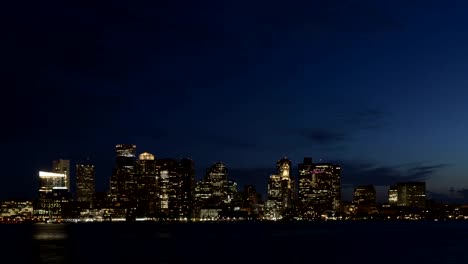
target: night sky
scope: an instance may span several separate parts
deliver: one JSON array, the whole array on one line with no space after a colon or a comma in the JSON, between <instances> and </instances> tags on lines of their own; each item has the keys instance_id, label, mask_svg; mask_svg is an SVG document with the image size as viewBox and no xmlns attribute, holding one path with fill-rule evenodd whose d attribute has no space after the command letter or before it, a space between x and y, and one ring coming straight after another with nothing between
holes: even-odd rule
<instances>
[{"instance_id":1,"label":"night sky","mask_svg":"<svg viewBox=\"0 0 468 264\"><path fill-rule=\"evenodd\" d=\"M138 153L148 151L159 157L194 158L198 179L213 162L222 161L231 169L231 176L242 184L253 183L263 192L269 175L274 172L276 161L286 155L296 166L307 155L316 161L339 162L343 168L344 198L350 199L349 192L354 184L376 184L382 200L386 185L399 181L426 180L430 196L441 199L467 194L463 187L468 187L468 118L468 21L466 1L340 1L336 0L312 1L152 1L8 1L1 7L1 70L2 104L0 198L34 198L38 171L50 169L52 160L60 158L78 160L90 157L97 166L97 190L106 191L114 160L114 146L119 143L136 143Z\"/></svg>"}]
</instances>

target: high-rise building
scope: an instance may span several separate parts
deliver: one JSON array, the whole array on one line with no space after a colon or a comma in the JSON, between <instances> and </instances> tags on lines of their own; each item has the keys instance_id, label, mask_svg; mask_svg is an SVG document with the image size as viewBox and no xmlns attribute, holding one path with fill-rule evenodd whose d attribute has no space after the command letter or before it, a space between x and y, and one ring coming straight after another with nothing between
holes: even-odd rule
<instances>
[{"instance_id":1,"label":"high-rise building","mask_svg":"<svg viewBox=\"0 0 468 264\"><path fill-rule=\"evenodd\" d=\"M95 170L94 166L88 162L80 163L76 164L76 182L77 200L80 202L91 202L95 191Z\"/></svg>"},{"instance_id":2,"label":"high-rise building","mask_svg":"<svg viewBox=\"0 0 468 264\"><path fill-rule=\"evenodd\" d=\"M58 219L62 218L63 214L63 210L66 209L65 204L69 204L71 198L68 190L66 186L66 174L41 171L39 173L39 183L38 198L34 204L34 215L38 218L44 220L49 220Z\"/></svg>"},{"instance_id":3,"label":"high-rise building","mask_svg":"<svg viewBox=\"0 0 468 264\"><path fill-rule=\"evenodd\" d=\"M373 185L361 185L363 186L358 186L354 188L353 204L358 205L370 206L374 206L376 203L376 191Z\"/></svg>"},{"instance_id":4,"label":"high-rise building","mask_svg":"<svg viewBox=\"0 0 468 264\"><path fill-rule=\"evenodd\" d=\"M276 168L277 168L277 172L276 174L280 177L281 183L282 206L284 209L292 206L292 202L295 196L294 180L291 173L291 161L285 157L277 161Z\"/></svg>"},{"instance_id":5,"label":"high-rise building","mask_svg":"<svg viewBox=\"0 0 468 264\"><path fill-rule=\"evenodd\" d=\"M158 186L159 196L159 212L162 217L167 218L174 218L178 211L173 209L177 208L179 203L178 191L179 191L177 184L179 178L178 167L178 161L174 159L158 159L157 162L160 171L159 176Z\"/></svg>"},{"instance_id":6,"label":"high-rise building","mask_svg":"<svg viewBox=\"0 0 468 264\"><path fill-rule=\"evenodd\" d=\"M52 172L61 174L65 174L66 176L64 180L65 182L65 187L69 190L67 191L71 191L70 171L70 160L58 159L60 160L54 160L52 163Z\"/></svg>"},{"instance_id":7,"label":"high-rise building","mask_svg":"<svg viewBox=\"0 0 468 264\"><path fill-rule=\"evenodd\" d=\"M312 158L305 158L303 163L299 164L299 198L301 213L304 218L316 218L327 212L334 212L339 211L341 199L341 169L339 165L324 163L312 163Z\"/></svg>"},{"instance_id":8,"label":"high-rise building","mask_svg":"<svg viewBox=\"0 0 468 264\"><path fill-rule=\"evenodd\" d=\"M212 193L212 198L217 198L220 202L228 199L227 189L228 179L228 169L222 162L218 162L206 170L205 182L209 183L211 185Z\"/></svg>"},{"instance_id":9,"label":"high-rise building","mask_svg":"<svg viewBox=\"0 0 468 264\"><path fill-rule=\"evenodd\" d=\"M171 159L158 160L158 164L160 165L161 169L159 186L163 212L168 217L172 219L183 220L189 219L192 215L193 207L193 193L192 193L195 174L195 169L193 160L187 158L179 160Z\"/></svg>"},{"instance_id":10,"label":"high-rise building","mask_svg":"<svg viewBox=\"0 0 468 264\"><path fill-rule=\"evenodd\" d=\"M141 217L155 217L159 209L159 194L158 190L159 172L155 157L152 153L145 152L140 154L138 159L136 163L135 173L137 181L137 205L138 211L137 215Z\"/></svg>"},{"instance_id":11,"label":"high-rise building","mask_svg":"<svg viewBox=\"0 0 468 264\"><path fill-rule=\"evenodd\" d=\"M390 186L389 190L388 191L388 203L391 205L397 205L398 199L398 193L397 186Z\"/></svg>"},{"instance_id":12,"label":"high-rise building","mask_svg":"<svg viewBox=\"0 0 468 264\"><path fill-rule=\"evenodd\" d=\"M115 218L124 218L132 221L136 219L138 212L137 208L138 204L138 183L135 175L136 145L118 144L115 149L116 153L116 160L110 181L110 190L109 197L111 201L111 205L113 210L112 217Z\"/></svg>"},{"instance_id":13,"label":"high-rise building","mask_svg":"<svg viewBox=\"0 0 468 264\"><path fill-rule=\"evenodd\" d=\"M194 191L193 212L193 216L196 218L200 218L200 213L202 208L203 208L211 202L213 195L212 189L210 183L203 180L202 180L195 183Z\"/></svg>"},{"instance_id":14,"label":"high-rise building","mask_svg":"<svg viewBox=\"0 0 468 264\"><path fill-rule=\"evenodd\" d=\"M193 214L194 193L193 193L195 181L195 165L192 159L184 158L179 161L178 166L178 174L179 178L172 182L174 186L177 190L178 198L178 203L177 207L175 211L178 217L183 219L187 218L191 218Z\"/></svg>"},{"instance_id":15,"label":"high-rise building","mask_svg":"<svg viewBox=\"0 0 468 264\"><path fill-rule=\"evenodd\" d=\"M110 194L112 201L116 203L116 206L121 206L125 203L130 201L130 199L137 190L137 183L135 177L135 169L136 145L118 144L116 147L116 161L111 178L110 183Z\"/></svg>"},{"instance_id":16,"label":"high-rise building","mask_svg":"<svg viewBox=\"0 0 468 264\"><path fill-rule=\"evenodd\" d=\"M270 175L268 183L268 191L267 200L265 206L265 218L268 220L278 220L282 218L282 214L284 210L283 203L283 188L281 177L278 175Z\"/></svg>"},{"instance_id":17,"label":"high-rise building","mask_svg":"<svg viewBox=\"0 0 468 264\"><path fill-rule=\"evenodd\" d=\"M402 183L397 183L397 194L398 192L397 205L400 206L405 206L421 208L425 208L426 204L426 186L425 182L406 182Z\"/></svg>"},{"instance_id":18,"label":"high-rise building","mask_svg":"<svg viewBox=\"0 0 468 264\"><path fill-rule=\"evenodd\" d=\"M39 194L47 193L52 192L53 189L67 189L66 184L66 174L61 173L47 172L43 171L39 171Z\"/></svg>"}]
</instances>

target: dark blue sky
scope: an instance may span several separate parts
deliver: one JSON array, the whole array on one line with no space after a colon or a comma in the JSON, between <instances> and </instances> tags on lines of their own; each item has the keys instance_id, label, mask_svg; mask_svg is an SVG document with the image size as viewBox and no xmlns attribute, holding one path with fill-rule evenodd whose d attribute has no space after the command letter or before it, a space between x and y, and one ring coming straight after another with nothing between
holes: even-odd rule
<instances>
[{"instance_id":1,"label":"dark blue sky","mask_svg":"<svg viewBox=\"0 0 468 264\"><path fill-rule=\"evenodd\" d=\"M430 192L445 193L453 186L456 191L468 186L467 172L468 94L468 22L466 1L216 1L11 1L0 10L2 33L1 51L2 93L2 172L0 176L0 198L19 196L32 197L38 169L49 169L51 160L59 158L81 159L90 156L97 165L98 190L105 190L113 166L114 146L118 143L136 143L138 152L149 151L159 157L193 157L200 176L207 165L222 160L232 169L232 175L243 183L255 183L263 190L277 159L287 155L296 165L305 156L343 164L343 185L374 184L384 186L402 180L427 180Z\"/></svg>"}]
</instances>

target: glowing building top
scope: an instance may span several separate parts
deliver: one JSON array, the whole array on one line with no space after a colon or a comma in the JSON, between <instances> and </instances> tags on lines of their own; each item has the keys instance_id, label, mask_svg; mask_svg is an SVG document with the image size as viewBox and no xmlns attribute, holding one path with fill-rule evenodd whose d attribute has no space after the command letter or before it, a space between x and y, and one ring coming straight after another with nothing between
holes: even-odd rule
<instances>
[{"instance_id":1,"label":"glowing building top","mask_svg":"<svg viewBox=\"0 0 468 264\"><path fill-rule=\"evenodd\" d=\"M155 160L155 156L153 154L146 152L142 153L139 156L139 160Z\"/></svg>"}]
</instances>

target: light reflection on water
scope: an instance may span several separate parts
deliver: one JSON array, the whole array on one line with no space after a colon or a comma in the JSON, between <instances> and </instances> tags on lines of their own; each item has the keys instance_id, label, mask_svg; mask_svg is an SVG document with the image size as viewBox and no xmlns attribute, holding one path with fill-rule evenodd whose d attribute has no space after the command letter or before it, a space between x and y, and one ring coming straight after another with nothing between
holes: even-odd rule
<instances>
[{"instance_id":1,"label":"light reflection on water","mask_svg":"<svg viewBox=\"0 0 468 264\"><path fill-rule=\"evenodd\" d=\"M37 253L37 263L68 263L66 256L67 256L66 251L66 241L68 237L66 226L65 224L38 224L34 226L33 240L36 246Z\"/></svg>"},{"instance_id":2,"label":"light reflection on water","mask_svg":"<svg viewBox=\"0 0 468 264\"><path fill-rule=\"evenodd\" d=\"M66 225L64 224L36 224L35 227L34 239L37 240L63 240L68 238L68 234L66 232Z\"/></svg>"},{"instance_id":3,"label":"light reflection on water","mask_svg":"<svg viewBox=\"0 0 468 264\"><path fill-rule=\"evenodd\" d=\"M382 264L389 263L468 263L468 255L464 249L468 244L468 225L464 223L420 223L416 224L406 223L353 223L271 224L265 223L212 225L198 224L163 225L159 224L131 224L45 224L17 226L0 226L0 230L4 243L0 248L0 252L12 256L16 259L15 263L162 263L219 263L217 256L221 256L224 264L235 263L278 263L280 259L288 259L290 263L298 263L307 262L310 258L311 247L316 252L321 252L325 262L374 263L378 262ZM362 254L355 254L364 248L386 258L378 259L362 258ZM398 254L389 254L388 248L394 247L395 239L398 239ZM265 254L256 248L267 248L276 254ZM30 251L30 240L34 251ZM238 252L248 252L248 257L244 254ZM31 252L34 258L31 262ZM331 261L328 256L334 256ZM341 253L334 254L337 250Z\"/></svg>"}]
</instances>

